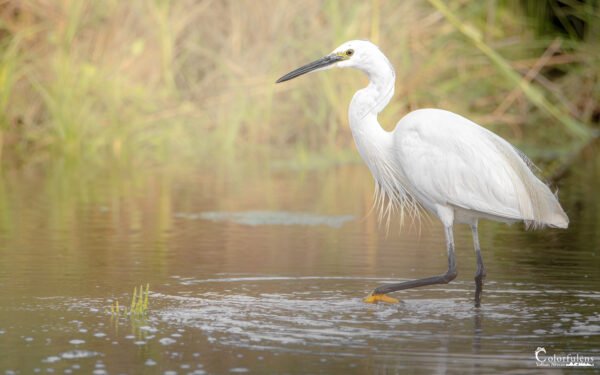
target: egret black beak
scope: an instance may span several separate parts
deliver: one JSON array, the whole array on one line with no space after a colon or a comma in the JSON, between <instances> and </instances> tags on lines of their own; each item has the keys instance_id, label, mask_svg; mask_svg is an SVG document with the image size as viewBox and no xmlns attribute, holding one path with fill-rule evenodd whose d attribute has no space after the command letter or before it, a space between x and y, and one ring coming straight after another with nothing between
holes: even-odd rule
<instances>
[{"instance_id":1,"label":"egret black beak","mask_svg":"<svg viewBox=\"0 0 600 375\"><path fill-rule=\"evenodd\" d=\"M290 80L297 77L315 70L326 67L342 60L343 60L343 57L337 54L331 54L320 59L305 65L299 68L288 73L277 80L276 83L279 83Z\"/></svg>"}]
</instances>

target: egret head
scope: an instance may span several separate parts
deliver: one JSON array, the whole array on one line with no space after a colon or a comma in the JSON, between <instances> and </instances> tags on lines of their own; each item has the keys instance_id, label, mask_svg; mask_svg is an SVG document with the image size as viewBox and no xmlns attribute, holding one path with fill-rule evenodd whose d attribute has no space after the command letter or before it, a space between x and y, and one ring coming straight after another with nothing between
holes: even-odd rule
<instances>
[{"instance_id":1,"label":"egret head","mask_svg":"<svg viewBox=\"0 0 600 375\"><path fill-rule=\"evenodd\" d=\"M297 77L301 75L315 71L325 70L335 67L343 68L354 67L359 69L369 62L371 56L375 54L383 55L375 44L364 40L352 40L344 43L335 49L328 55L294 70L278 79L276 83L287 81Z\"/></svg>"}]
</instances>

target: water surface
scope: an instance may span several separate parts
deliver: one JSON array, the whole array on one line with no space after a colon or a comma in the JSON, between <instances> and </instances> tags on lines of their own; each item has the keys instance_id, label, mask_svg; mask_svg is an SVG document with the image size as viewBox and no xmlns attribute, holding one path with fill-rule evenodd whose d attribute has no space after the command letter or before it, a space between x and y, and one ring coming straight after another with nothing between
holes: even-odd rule
<instances>
[{"instance_id":1,"label":"water surface","mask_svg":"<svg viewBox=\"0 0 600 375\"><path fill-rule=\"evenodd\" d=\"M520 227L485 222L479 226L487 275L481 309L473 307L475 260L468 227L456 227L459 277L449 285L428 287L395 293L402 302L396 305L367 305L361 299L373 288L382 283L443 273L446 263L443 233L435 219L400 231L394 223L387 237L371 210L372 180L363 165L347 165L304 171L258 167L239 170L187 168L175 172L158 170L97 172L57 165L47 169L4 171L0 186L0 371L22 373L235 373L413 373L450 372L473 373L499 371L537 372L534 350L543 346L548 354L575 353L600 356L600 235L599 161L587 160L560 183L560 199L571 219L570 229L527 232ZM128 305L135 285L150 283L150 310L145 318L132 319L105 312L115 300Z\"/></svg>"}]
</instances>

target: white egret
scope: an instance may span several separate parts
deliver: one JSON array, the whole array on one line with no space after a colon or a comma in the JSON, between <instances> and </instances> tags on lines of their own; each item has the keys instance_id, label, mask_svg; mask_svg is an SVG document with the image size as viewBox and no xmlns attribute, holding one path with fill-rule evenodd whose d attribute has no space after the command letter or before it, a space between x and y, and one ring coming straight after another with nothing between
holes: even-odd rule
<instances>
[{"instance_id":1,"label":"white egret","mask_svg":"<svg viewBox=\"0 0 600 375\"><path fill-rule=\"evenodd\" d=\"M379 301L394 303L397 299L387 296L387 293L410 288L435 284L446 284L457 276L453 235L453 224L463 223L471 226L477 262L476 281L476 305L478 305L485 273L478 237L478 219L488 219L509 223L523 220L528 228L550 227L567 228L569 219L548 186L538 179L531 169L532 165L526 157L505 140L492 132L457 114L439 109L422 109L411 112L402 118L390 133L380 126L377 116L387 105L394 93L395 73L390 62L377 46L368 41L354 40L342 44L327 56L299 68L278 79L277 84L310 72L332 68L354 68L366 73L370 81L368 86L356 92L349 106L349 125L358 150L376 181L376 202L382 215L388 218L392 212L398 212L402 218L407 214L415 218L423 209L438 217L444 226L449 269L442 275L379 286L364 301L373 303Z\"/></svg>"}]
</instances>

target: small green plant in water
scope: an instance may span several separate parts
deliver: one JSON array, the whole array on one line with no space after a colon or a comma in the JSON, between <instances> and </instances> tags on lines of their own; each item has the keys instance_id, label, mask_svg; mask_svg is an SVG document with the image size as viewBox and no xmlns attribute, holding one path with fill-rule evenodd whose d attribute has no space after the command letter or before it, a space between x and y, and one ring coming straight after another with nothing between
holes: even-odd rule
<instances>
[{"instance_id":1,"label":"small green plant in water","mask_svg":"<svg viewBox=\"0 0 600 375\"><path fill-rule=\"evenodd\" d=\"M122 313L131 317L142 317L146 315L148 310L149 300L149 284L147 284L145 289L141 284L138 290L138 287L134 287L134 290L130 306L129 308L125 307L120 307L118 301L116 299L112 305L111 303L110 310L105 310L109 313L114 316L118 316Z\"/></svg>"},{"instance_id":2,"label":"small green plant in water","mask_svg":"<svg viewBox=\"0 0 600 375\"><path fill-rule=\"evenodd\" d=\"M130 315L141 316L145 315L147 311L148 307L149 284L147 284L145 291L141 284L139 288L139 292L137 292L137 288L134 288L134 291L129 312ZM137 300L136 297L136 291L137 293Z\"/></svg>"}]
</instances>

